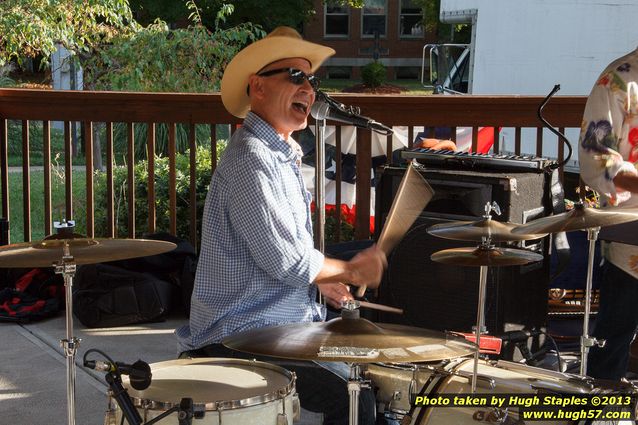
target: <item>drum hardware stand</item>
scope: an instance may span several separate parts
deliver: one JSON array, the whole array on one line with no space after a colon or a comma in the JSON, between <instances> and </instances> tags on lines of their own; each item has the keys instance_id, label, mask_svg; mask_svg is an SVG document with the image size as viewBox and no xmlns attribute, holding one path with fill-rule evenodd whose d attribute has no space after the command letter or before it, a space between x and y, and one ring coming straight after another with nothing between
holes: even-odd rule
<instances>
[{"instance_id":1,"label":"drum hardware stand","mask_svg":"<svg viewBox=\"0 0 638 425\"><path fill-rule=\"evenodd\" d=\"M605 346L606 340L599 340L593 337L589 336L589 319L591 307L591 297L593 274L593 265L595 250L595 244L598 238L600 227L587 228L587 236L589 243L586 284L585 297L585 309L583 321L583 332L581 338L581 353L580 376L587 376L587 370L588 354L590 347L595 346L601 348Z\"/></svg>"},{"instance_id":2,"label":"drum hardware stand","mask_svg":"<svg viewBox=\"0 0 638 425\"><path fill-rule=\"evenodd\" d=\"M482 265L480 266L479 283L479 290L477 316L477 321L475 329L475 335L477 350L474 356L474 360L473 373L471 381L471 392L476 393L476 388L478 376L478 365L480 353L480 337L482 333L488 333L484 323L485 319L485 305L487 285L487 280L488 266ZM485 213L484 218L487 220L491 220L491 211L495 212L497 215L501 215L501 209L495 201L490 204L488 201L485 206ZM491 236L481 238L482 239L480 247L485 248L492 248Z\"/></svg>"},{"instance_id":3,"label":"drum hardware stand","mask_svg":"<svg viewBox=\"0 0 638 425\"><path fill-rule=\"evenodd\" d=\"M349 397L349 425L358 425L360 393L362 389L371 389L371 381L369 380L363 379L360 365L356 363L349 363L350 374L347 386ZM357 319L360 317L359 304L357 301L347 301L342 303L341 317L344 319Z\"/></svg>"},{"instance_id":4,"label":"drum hardware stand","mask_svg":"<svg viewBox=\"0 0 638 425\"><path fill-rule=\"evenodd\" d=\"M371 387L370 381L362 379L360 365L353 363L350 366L350 376L347 387L349 394L349 425L358 425L359 401L361 389L370 389Z\"/></svg>"},{"instance_id":5,"label":"drum hardware stand","mask_svg":"<svg viewBox=\"0 0 638 425\"><path fill-rule=\"evenodd\" d=\"M65 310L66 324L66 338L60 340L60 344L64 351L66 358L67 380L67 403L68 425L75 425L75 380L76 376L75 369L75 356L81 340L73 336L73 319L72 315L73 307L72 296L73 278L76 271L76 265L73 257L70 253L69 242L65 240L63 250L63 256L61 261L53 264L56 274L62 274L64 280L65 290L65 298L66 306ZM58 235L67 235L72 238L75 222L71 220L68 221L64 220L61 222L54 222L54 226Z\"/></svg>"}]
</instances>

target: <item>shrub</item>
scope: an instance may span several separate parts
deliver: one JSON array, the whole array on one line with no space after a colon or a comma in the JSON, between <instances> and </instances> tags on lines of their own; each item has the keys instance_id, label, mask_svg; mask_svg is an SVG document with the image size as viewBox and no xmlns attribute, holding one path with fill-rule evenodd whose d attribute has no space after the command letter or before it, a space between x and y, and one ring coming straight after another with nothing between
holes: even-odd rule
<instances>
[{"instance_id":1,"label":"shrub","mask_svg":"<svg viewBox=\"0 0 638 425\"><path fill-rule=\"evenodd\" d=\"M351 224L347 222L344 214L341 214L340 231L340 238L337 240L337 213L336 209L331 211L326 211L324 233L325 231L325 239L326 243L341 242L350 241L354 240L354 228Z\"/></svg>"},{"instance_id":2,"label":"shrub","mask_svg":"<svg viewBox=\"0 0 638 425\"><path fill-rule=\"evenodd\" d=\"M193 207L190 202L189 150L176 156L177 236L181 238L190 238L190 212ZM156 231L168 231L170 218L169 201L169 164L168 157L155 157L155 193ZM136 238L148 232L148 162L144 160L137 163L134 167L135 189L135 206L136 214L135 218ZM116 237L128 237L128 181L127 168L122 166L115 168L113 173ZM205 147L198 147L196 153L196 194L197 239L201 238L201 219L206 196L212 173L212 159L210 149ZM97 171L95 175L95 233L98 237L107 235L107 213L106 173ZM225 147L225 141L218 141L218 157Z\"/></svg>"},{"instance_id":3,"label":"shrub","mask_svg":"<svg viewBox=\"0 0 638 425\"><path fill-rule=\"evenodd\" d=\"M190 195L189 150L182 154L176 154L177 235L181 238L190 239ZM168 231L170 218L169 201L169 165L167 157L155 157L155 189L156 231ZM144 160L136 163L134 167L135 191L135 220L136 238L148 233L148 161ZM212 161L210 148L199 146L196 152L196 196L197 240L201 242L201 219L212 173ZM123 238L128 237L128 175L126 166L117 166L113 171L114 200L116 237ZM94 177L94 208L95 237L107 237L107 181L105 172L96 171ZM327 242L336 242L336 217L337 211L326 211L325 238ZM349 241L354 239L354 227L347 222L346 216L342 215L340 241ZM219 158L226 146L226 141L222 140L217 143L217 157Z\"/></svg>"},{"instance_id":4,"label":"shrub","mask_svg":"<svg viewBox=\"0 0 638 425\"><path fill-rule=\"evenodd\" d=\"M386 79L386 67L382 64L378 62L371 62L363 67L361 70L362 79L365 85L369 87L378 87L385 83Z\"/></svg>"}]
</instances>

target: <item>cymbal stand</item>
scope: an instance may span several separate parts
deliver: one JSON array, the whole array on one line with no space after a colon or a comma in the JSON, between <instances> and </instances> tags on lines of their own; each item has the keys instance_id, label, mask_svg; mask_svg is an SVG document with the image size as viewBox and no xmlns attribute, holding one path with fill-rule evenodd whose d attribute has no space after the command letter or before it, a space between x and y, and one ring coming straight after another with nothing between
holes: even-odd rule
<instances>
[{"instance_id":1,"label":"cymbal stand","mask_svg":"<svg viewBox=\"0 0 638 425\"><path fill-rule=\"evenodd\" d=\"M480 338L481 334L487 332L484 324L485 316L485 305L487 280L488 266L480 265L479 286L478 306L477 311L477 321L475 331L475 337L477 349L474 356L473 375L472 375L471 390L472 394L476 392L476 384L478 376L478 364L480 351L478 347L480 347ZM498 215L502 214L497 202L490 203L488 202L485 206L485 213L484 218L491 221L491 212L493 211ZM480 246L482 248L488 248L492 246L491 235L486 236L488 237L483 237Z\"/></svg>"},{"instance_id":2,"label":"cymbal stand","mask_svg":"<svg viewBox=\"0 0 638 425\"><path fill-rule=\"evenodd\" d=\"M477 323L475 331L475 336L477 349L474 356L473 375L472 374L471 390L472 394L476 392L476 385L478 374L478 368L480 340L481 334L487 332L484 324L485 316L485 309L486 289L488 266L480 266L479 287L478 307L477 318Z\"/></svg>"},{"instance_id":3,"label":"cymbal stand","mask_svg":"<svg viewBox=\"0 0 638 425\"><path fill-rule=\"evenodd\" d=\"M66 338L60 340L60 344L64 351L66 358L67 380L67 405L68 425L75 425L75 383L76 379L75 366L75 356L81 340L73 336L73 319L72 315L73 307L72 296L73 278L76 271L76 264L72 255L71 256L68 240L64 240L62 260L53 264L54 269L56 274L62 274L64 280L65 290L65 296ZM75 221L54 222L58 235L72 234Z\"/></svg>"},{"instance_id":4,"label":"cymbal stand","mask_svg":"<svg viewBox=\"0 0 638 425\"><path fill-rule=\"evenodd\" d=\"M348 381L349 403L349 425L358 425L359 421L358 419L359 407L359 401L361 389L367 389L371 388L370 381L364 380L361 377L361 373L360 364L350 364L350 376Z\"/></svg>"},{"instance_id":5,"label":"cymbal stand","mask_svg":"<svg viewBox=\"0 0 638 425\"><path fill-rule=\"evenodd\" d=\"M586 287L585 294L585 309L583 321L583 332L581 338L581 352L580 375L585 377L587 374L587 366L589 347L596 346L602 348L605 344L606 340L599 340L593 337L589 336L589 319L591 307L591 297L593 274L593 266L595 251L595 244L598 238L600 227L595 227L593 228L588 228L587 230L589 245L587 269Z\"/></svg>"},{"instance_id":6,"label":"cymbal stand","mask_svg":"<svg viewBox=\"0 0 638 425\"><path fill-rule=\"evenodd\" d=\"M67 383L68 425L75 425L75 355L80 343L80 339L74 338L73 333L72 302L72 291L73 279L76 269L74 258L70 253L68 242L65 242L62 261L54 264L55 273L63 275L65 290L65 299L66 305L65 309L66 321L66 338L60 340L60 344L63 349L66 357L67 375Z\"/></svg>"}]
</instances>

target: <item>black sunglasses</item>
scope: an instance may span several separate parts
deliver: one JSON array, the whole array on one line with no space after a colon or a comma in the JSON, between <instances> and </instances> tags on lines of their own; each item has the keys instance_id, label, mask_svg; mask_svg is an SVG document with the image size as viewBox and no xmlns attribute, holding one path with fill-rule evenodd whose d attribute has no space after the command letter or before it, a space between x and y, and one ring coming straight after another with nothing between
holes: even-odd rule
<instances>
[{"instance_id":1,"label":"black sunglasses","mask_svg":"<svg viewBox=\"0 0 638 425\"><path fill-rule=\"evenodd\" d=\"M289 81L296 85L302 85L305 79L307 80L313 89L316 90L318 89L320 82L319 78L312 74L307 74L300 70L295 68L279 68L258 73L257 75L264 77L270 76L285 72L288 73Z\"/></svg>"}]
</instances>

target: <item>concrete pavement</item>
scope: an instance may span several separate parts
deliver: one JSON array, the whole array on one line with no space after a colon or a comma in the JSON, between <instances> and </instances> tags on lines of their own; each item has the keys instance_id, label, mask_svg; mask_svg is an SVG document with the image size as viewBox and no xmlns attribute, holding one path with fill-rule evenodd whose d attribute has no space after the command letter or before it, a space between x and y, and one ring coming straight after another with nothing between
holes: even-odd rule
<instances>
[{"instance_id":1,"label":"concrete pavement","mask_svg":"<svg viewBox=\"0 0 638 425\"><path fill-rule=\"evenodd\" d=\"M31 324L22 325L10 323L0 323L0 339L2 346L0 353L0 424L46 425L67 425L66 359L58 341L66 336L64 314L54 318ZM176 358L177 350L173 330L187 321L182 317L175 317L163 322L114 328L87 329L75 319L74 324L74 336L82 340L76 356L76 425L103 425L107 406L107 385L104 379L105 373L86 369L82 366L82 358L87 349L96 348L106 353L115 361L132 363L139 359L152 363Z\"/></svg>"}]
</instances>

